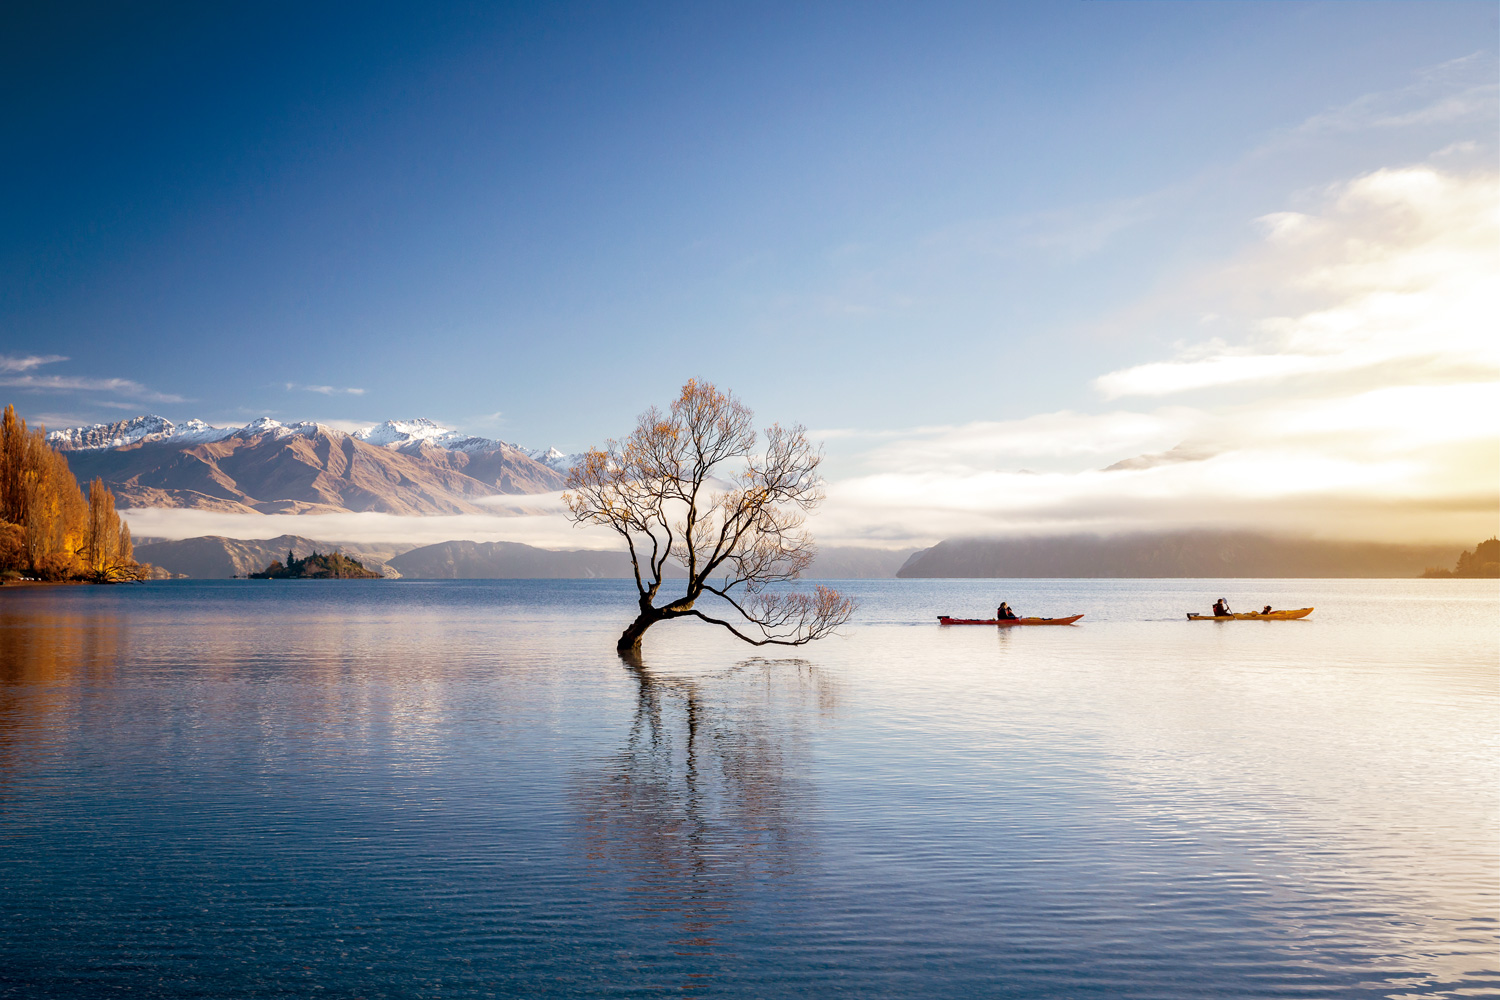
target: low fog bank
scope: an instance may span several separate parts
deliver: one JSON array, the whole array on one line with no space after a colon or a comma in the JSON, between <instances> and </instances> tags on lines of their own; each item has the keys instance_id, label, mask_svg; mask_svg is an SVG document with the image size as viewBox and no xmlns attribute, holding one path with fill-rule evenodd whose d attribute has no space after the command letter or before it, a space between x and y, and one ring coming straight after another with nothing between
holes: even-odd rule
<instances>
[{"instance_id":1,"label":"low fog bank","mask_svg":"<svg viewBox=\"0 0 1500 1000\"><path fill-rule=\"evenodd\" d=\"M137 556L175 574L199 578L229 578L264 569L270 559L338 549L390 577L430 579L537 578L630 578L629 559L617 535L601 528L577 528L560 515L410 517L368 513L305 515L246 515L176 509L143 508L121 511L139 540ZM1451 567L1460 551L1486 535L1449 543L1310 537L1306 534L1183 526L1175 530L1079 530L1004 536L996 532L954 532L928 549L912 536L846 542L839 532L814 531L824 541L805 579L862 579L974 577L1415 577L1428 567Z\"/></svg>"},{"instance_id":2,"label":"low fog bank","mask_svg":"<svg viewBox=\"0 0 1500 1000\"><path fill-rule=\"evenodd\" d=\"M136 546L136 557L176 576L197 579L231 579L264 570L273 559L304 558L313 551L339 551L392 579L629 579L632 571L627 553L622 550L550 549L513 542L484 542L449 540L430 545L313 539L303 536L286 534L266 539L240 539L217 535L171 540L144 539ZM892 578L912 552L869 549L831 548L820 552L804 579ZM668 564L667 577L683 578L682 568Z\"/></svg>"},{"instance_id":3,"label":"low fog bank","mask_svg":"<svg viewBox=\"0 0 1500 1000\"><path fill-rule=\"evenodd\" d=\"M175 540L214 536L250 540L286 535L342 544L410 548L460 539L479 542L516 542L543 548L619 551L619 537L605 528L574 526L563 514L512 512L497 508L494 514L412 516L371 512L304 514L252 514L176 508L140 507L120 510L136 538Z\"/></svg>"},{"instance_id":4,"label":"low fog bank","mask_svg":"<svg viewBox=\"0 0 1500 1000\"><path fill-rule=\"evenodd\" d=\"M1244 532L1193 531L1187 532L1115 534L1080 534L1048 537L950 539L914 554L896 574L902 578L1407 578L1418 576L1428 567L1453 565L1461 546L1356 542Z\"/></svg>"}]
</instances>

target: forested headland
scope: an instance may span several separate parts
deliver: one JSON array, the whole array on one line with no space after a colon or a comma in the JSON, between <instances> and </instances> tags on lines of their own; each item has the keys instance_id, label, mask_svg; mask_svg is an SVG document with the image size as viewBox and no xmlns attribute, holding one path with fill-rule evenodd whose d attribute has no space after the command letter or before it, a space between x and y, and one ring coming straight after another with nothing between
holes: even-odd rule
<instances>
[{"instance_id":1,"label":"forested headland","mask_svg":"<svg viewBox=\"0 0 1500 1000\"><path fill-rule=\"evenodd\" d=\"M1461 553L1453 570L1442 568L1429 568L1422 574L1423 578L1500 578L1500 538L1493 537L1477 544L1474 550Z\"/></svg>"},{"instance_id":2,"label":"forested headland","mask_svg":"<svg viewBox=\"0 0 1500 1000\"><path fill-rule=\"evenodd\" d=\"M116 582L143 578L150 569L135 562L129 528L116 513L114 494L95 478L86 498L64 457L46 443L44 428L30 429L8 404L0 421L0 579L20 577L56 581Z\"/></svg>"}]
</instances>

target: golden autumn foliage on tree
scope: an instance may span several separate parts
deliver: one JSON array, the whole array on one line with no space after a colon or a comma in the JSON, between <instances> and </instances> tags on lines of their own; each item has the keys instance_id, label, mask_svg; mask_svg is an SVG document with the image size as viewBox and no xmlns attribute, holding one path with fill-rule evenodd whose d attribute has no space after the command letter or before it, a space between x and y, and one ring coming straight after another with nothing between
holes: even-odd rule
<instances>
[{"instance_id":1,"label":"golden autumn foliage on tree","mask_svg":"<svg viewBox=\"0 0 1500 1000\"><path fill-rule=\"evenodd\" d=\"M689 616L722 627L753 645L800 645L830 635L857 610L854 599L821 585L808 593L777 588L798 578L815 556L814 542L804 527L804 516L822 501L821 454L800 425L787 428L774 424L764 431L764 445L759 445L751 411L734 396L706 382L689 380L665 413L654 406L641 414L629 438L588 452L570 474L564 498L576 523L608 526L625 540L638 590L639 614L618 639L617 650L628 657L638 657L644 632L658 622ZM687 572L683 595L657 603L671 559ZM706 595L730 611L728 618L713 617L694 605Z\"/></svg>"},{"instance_id":2,"label":"golden autumn foliage on tree","mask_svg":"<svg viewBox=\"0 0 1500 1000\"><path fill-rule=\"evenodd\" d=\"M13 406L7 406L0 424L0 573L16 573L48 580L80 579L110 581L140 578L144 569L135 562L129 529L114 510L114 495L96 478L86 500L64 457L47 444L43 428L31 429L17 417Z\"/></svg>"}]
</instances>

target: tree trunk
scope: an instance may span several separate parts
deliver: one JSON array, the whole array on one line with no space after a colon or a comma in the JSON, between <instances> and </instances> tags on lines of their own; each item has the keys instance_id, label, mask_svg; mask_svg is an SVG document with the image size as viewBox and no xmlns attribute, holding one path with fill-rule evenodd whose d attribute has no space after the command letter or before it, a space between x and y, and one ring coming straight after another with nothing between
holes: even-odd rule
<instances>
[{"instance_id":1,"label":"tree trunk","mask_svg":"<svg viewBox=\"0 0 1500 1000\"><path fill-rule=\"evenodd\" d=\"M626 629L622 634L617 643L617 652L635 657L639 656L642 638L649 627L665 617L654 609L647 610L643 608L640 614Z\"/></svg>"}]
</instances>

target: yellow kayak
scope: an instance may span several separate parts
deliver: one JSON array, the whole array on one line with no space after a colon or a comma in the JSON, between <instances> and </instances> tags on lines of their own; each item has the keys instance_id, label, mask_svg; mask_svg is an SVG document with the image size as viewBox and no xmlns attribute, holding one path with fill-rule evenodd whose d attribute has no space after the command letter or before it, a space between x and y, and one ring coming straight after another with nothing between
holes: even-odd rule
<instances>
[{"instance_id":1,"label":"yellow kayak","mask_svg":"<svg viewBox=\"0 0 1500 1000\"><path fill-rule=\"evenodd\" d=\"M1237 613L1226 616L1206 616L1190 613L1186 617L1191 621L1220 621L1243 620L1291 620L1304 618L1312 612L1314 607L1292 610L1279 610L1273 611L1268 614L1256 613Z\"/></svg>"}]
</instances>

